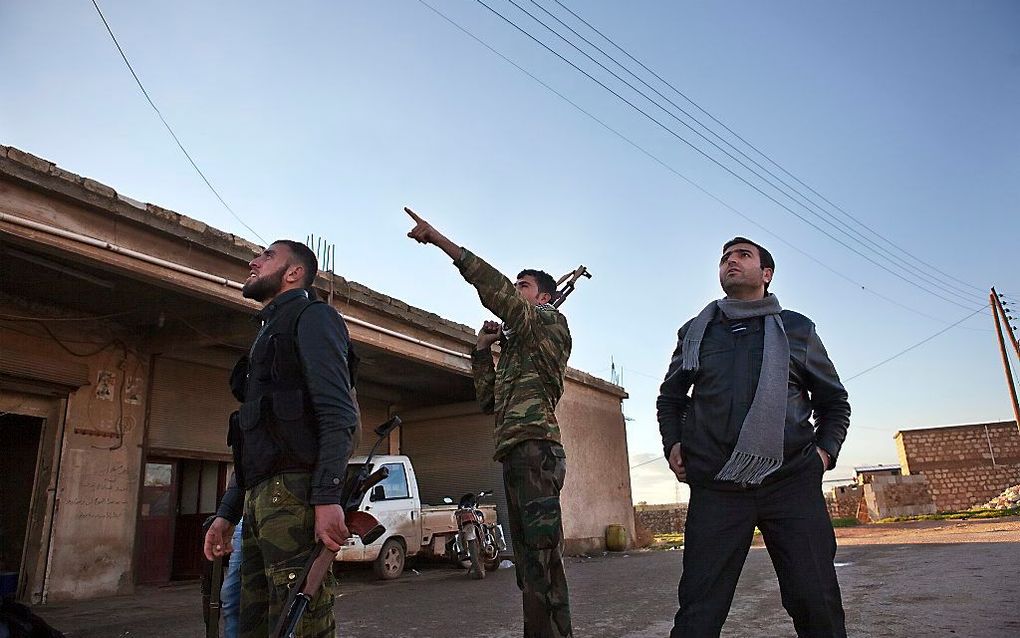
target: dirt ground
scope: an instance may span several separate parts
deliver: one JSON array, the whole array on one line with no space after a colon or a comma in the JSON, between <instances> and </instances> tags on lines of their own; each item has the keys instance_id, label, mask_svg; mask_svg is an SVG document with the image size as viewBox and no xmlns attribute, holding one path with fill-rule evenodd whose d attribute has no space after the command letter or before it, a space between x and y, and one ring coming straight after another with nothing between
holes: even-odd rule
<instances>
[{"instance_id":1,"label":"dirt ground","mask_svg":"<svg viewBox=\"0 0 1020 638\"><path fill-rule=\"evenodd\" d=\"M1020 635L1020 577L1016 566L1020 550L1020 518L885 524L837 529L840 547L836 562L847 614L849 635L855 638L922 636L994 638ZM402 579L386 583L374 580L367 568L345 568L341 574L342 592L336 606L339 636L438 638L457 636L508 638L521 635L520 600L512 568L492 573L483 581L468 581L463 572L439 565L413 565ZM682 551L639 551L569 559L567 564L575 637L644 638L667 636L676 607L675 589L681 570ZM196 584L139 590L136 595L81 603L53 604L37 608L37 613L73 638L204 637ZM782 608L774 573L766 551L756 546L749 554L723 637L793 637L792 623Z\"/></svg>"}]
</instances>

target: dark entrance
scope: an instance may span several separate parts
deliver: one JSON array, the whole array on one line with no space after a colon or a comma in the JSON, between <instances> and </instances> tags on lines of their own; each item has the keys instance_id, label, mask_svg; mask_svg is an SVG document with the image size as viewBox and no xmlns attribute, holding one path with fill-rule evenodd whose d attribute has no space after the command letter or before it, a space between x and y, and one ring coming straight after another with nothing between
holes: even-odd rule
<instances>
[{"instance_id":1,"label":"dark entrance","mask_svg":"<svg viewBox=\"0 0 1020 638\"><path fill-rule=\"evenodd\" d=\"M3 594L7 595L15 593L20 573L24 566L22 562L26 540L41 436L44 419L35 417L3 412L0 417L0 473L0 560Z\"/></svg>"}]
</instances>

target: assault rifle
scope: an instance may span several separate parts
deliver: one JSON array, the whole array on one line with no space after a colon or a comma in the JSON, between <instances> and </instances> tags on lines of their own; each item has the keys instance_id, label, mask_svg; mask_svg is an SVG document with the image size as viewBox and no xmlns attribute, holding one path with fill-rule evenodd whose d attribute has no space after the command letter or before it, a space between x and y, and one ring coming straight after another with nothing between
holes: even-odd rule
<instances>
[{"instance_id":1,"label":"assault rifle","mask_svg":"<svg viewBox=\"0 0 1020 638\"><path fill-rule=\"evenodd\" d=\"M558 290L557 298L552 302L553 306L558 308L574 290L576 282L582 277L592 279L592 275L583 264L578 267L578 268L562 276L556 283Z\"/></svg>"},{"instance_id":2,"label":"assault rifle","mask_svg":"<svg viewBox=\"0 0 1020 638\"><path fill-rule=\"evenodd\" d=\"M358 509L366 493L376 484L388 477L388 469L384 467L372 473L371 460L379 444L402 423L398 416L394 416L374 429L377 438L365 462L356 473L347 479L341 492L341 503L345 512L346 525L351 533L360 537L364 545L369 545L385 533L385 528L374 516ZM283 612L273 633L274 638L294 638L301 617L320 588L337 554L327 550L321 542L317 542L296 580L291 587Z\"/></svg>"}]
</instances>

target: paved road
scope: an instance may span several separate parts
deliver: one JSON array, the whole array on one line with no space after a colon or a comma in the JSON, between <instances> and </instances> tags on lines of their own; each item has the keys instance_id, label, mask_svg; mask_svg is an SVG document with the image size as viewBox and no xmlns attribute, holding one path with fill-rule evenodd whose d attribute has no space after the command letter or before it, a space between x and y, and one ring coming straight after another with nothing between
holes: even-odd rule
<instances>
[{"instance_id":1,"label":"paved road","mask_svg":"<svg viewBox=\"0 0 1020 638\"><path fill-rule=\"evenodd\" d=\"M1007 537L988 537L1000 542L857 544L842 547L836 559L852 638L939 636L994 638L1020 635L1020 579L1017 572L1020 538L1014 531ZM512 569L492 573L483 581L468 580L463 573L443 566L422 566L395 582L376 582L366 569L348 570L341 574L343 594L336 604L340 637L446 638L457 636L504 638L521 636L520 603ZM633 553L569 559L568 570L576 638L641 638L666 636L671 624L682 551ZM43 617L75 638L151 637L198 638L204 635L199 615L197 587L191 585L145 590L134 597L105 599L90 606L79 603L50 605L39 609ZM793 637L793 626L781 605L773 569L764 549L752 548L723 637Z\"/></svg>"}]
</instances>

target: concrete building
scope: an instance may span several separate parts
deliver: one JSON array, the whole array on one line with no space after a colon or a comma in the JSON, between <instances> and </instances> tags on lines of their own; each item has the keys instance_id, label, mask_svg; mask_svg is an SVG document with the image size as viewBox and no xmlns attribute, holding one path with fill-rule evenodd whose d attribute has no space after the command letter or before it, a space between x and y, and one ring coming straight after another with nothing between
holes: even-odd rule
<instances>
[{"instance_id":1,"label":"concrete building","mask_svg":"<svg viewBox=\"0 0 1020 638\"><path fill-rule=\"evenodd\" d=\"M1020 432L1015 421L998 422L904 430L896 432L895 439L904 475L924 474L937 511L956 511L968 509L999 495L1003 490L1020 482Z\"/></svg>"},{"instance_id":2,"label":"concrete building","mask_svg":"<svg viewBox=\"0 0 1020 638\"><path fill-rule=\"evenodd\" d=\"M200 568L201 521L213 511L225 484L230 460L225 441L227 416L237 405L226 387L229 369L254 338L258 305L242 298L239 289L258 246L181 214L125 197L111 188L16 149L0 146L0 435L2 475L0 571L18 572L18 598L33 602L129 593L137 583L159 583L196 576ZM408 454L415 463L424 499L433 501L482 488L496 488L500 517L507 515L499 465L492 461L492 418L481 414L474 402L468 354L476 339L473 330L336 276L320 273L316 285L344 315L362 360L359 396L367 427L398 412L406 424L389 440L388 452ZM569 461L563 504L569 551L602 549L606 525L623 523L633 539L633 512L621 388L571 368L558 412Z\"/></svg>"}]
</instances>

